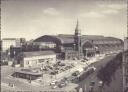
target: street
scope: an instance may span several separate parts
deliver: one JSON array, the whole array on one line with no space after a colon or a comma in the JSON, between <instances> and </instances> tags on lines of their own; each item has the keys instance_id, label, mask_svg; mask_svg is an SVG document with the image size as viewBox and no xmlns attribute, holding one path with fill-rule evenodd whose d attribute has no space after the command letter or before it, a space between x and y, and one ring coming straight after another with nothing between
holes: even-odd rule
<instances>
[{"instance_id":1,"label":"street","mask_svg":"<svg viewBox=\"0 0 128 92\"><path fill-rule=\"evenodd\" d=\"M90 84L91 81L94 81L96 85L94 86L94 90L99 90L98 89L99 87L98 86L99 84L97 83L101 80L98 80L96 74L97 76L97 73L101 67L102 67L108 62L116 56L114 55L110 55L112 56L107 56L99 62L96 62L91 65L94 65L96 67L96 71L89 76L84 80L79 83L79 85L78 90L79 88L83 88L86 90L83 92L89 92ZM98 92L99 91L97 91L97 92Z\"/></svg>"}]
</instances>

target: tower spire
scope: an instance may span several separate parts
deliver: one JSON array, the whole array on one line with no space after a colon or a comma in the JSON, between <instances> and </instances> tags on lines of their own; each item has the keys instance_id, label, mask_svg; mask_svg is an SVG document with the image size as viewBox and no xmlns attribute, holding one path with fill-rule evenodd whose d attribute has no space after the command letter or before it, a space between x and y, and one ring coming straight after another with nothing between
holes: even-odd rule
<instances>
[{"instance_id":1,"label":"tower spire","mask_svg":"<svg viewBox=\"0 0 128 92\"><path fill-rule=\"evenodd\" d=\"M81 30L79 28L79 22L77 18L77 22L75 30L75 35L79 36L80 34L81 36Z\"/></svg>"},{"instance_id":2,"label":"tower spire","mask_svg":"<svg viewBox=\"0 0 128 92\"><path fill-rule=\"evenodd\" d=\"M76 28L80 27L79 26L79 22L77 18L77 23Z\"/></svg>"},{"instance_id":3,"label":"tower spire","mask_svg":"<svg viewBox=\"0 0 128 92\"><path fill-rule=\"evenodd\" d=\"M75 31L74 39L75 47L76 52L77 50L77 56L79 60L82 56L81 42L81 30L79 28L79 22L77 18L77 21Z\"/></svg>"}]
</instances>

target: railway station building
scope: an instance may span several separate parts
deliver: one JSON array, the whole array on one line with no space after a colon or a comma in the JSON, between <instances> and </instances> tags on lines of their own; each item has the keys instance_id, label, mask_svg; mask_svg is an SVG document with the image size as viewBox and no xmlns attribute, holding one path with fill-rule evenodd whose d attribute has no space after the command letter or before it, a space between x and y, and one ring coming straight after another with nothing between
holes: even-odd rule
<instances>
[{"instance_id":1,"label":"railway station building","mask_svg":"<svg viewBox=\"0 0 128 92\"><path fill-rule=\"evenodd\" d=\"M34 40L34 44L38 44L39 45L41 50L51 50L55 52L56 54L57 52L57 57L63 59L72 59L76 58L79 59L83 58L92 57L96 55L97 54L101 54L105 53L121 51L123 47L123 41L120 39L113 37L106 37L99 35L82 35L81 33L81 29L80 31L78 20L76 25L75 32L73 35L64 34L54 35L45 35L38 38Z\"/></svg>"}]
</instances>

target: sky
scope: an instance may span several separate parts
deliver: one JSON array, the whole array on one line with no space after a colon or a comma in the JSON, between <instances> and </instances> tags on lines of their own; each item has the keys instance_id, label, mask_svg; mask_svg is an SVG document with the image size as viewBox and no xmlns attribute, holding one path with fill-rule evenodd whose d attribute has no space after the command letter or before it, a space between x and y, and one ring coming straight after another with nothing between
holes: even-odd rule
<instances>
[{"instance_id":1,"label":"sky","mask_svg":"<svg viewBox=\"0 0 128 92\"><path fill-rule=\"evenodd\" d=\"M74 34L75 26L76 26L77 18L79 21L79 26L81 30L81 34L84 35L98 35L111 36L123 39L126 35L127 25L127 13L126 9L127 5L125 0L3 0L1 6L1 32L2 38L17 38L22 37L27 39L28 40L37 38L44 35L48 35L67 34Z\"/></svg>"}]
</instances>

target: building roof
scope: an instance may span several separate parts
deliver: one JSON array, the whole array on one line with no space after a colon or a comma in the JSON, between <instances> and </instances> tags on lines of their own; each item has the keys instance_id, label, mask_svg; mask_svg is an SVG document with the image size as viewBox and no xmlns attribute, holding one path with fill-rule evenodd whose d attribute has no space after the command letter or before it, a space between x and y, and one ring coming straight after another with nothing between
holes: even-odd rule
<instances>
[{"instance_id":1,"label":"building roof","mask_svg":"<svg viewBox=\"0 0 128 92\"><path fill-rule=\"evenodd\" d=\"M17 38L4 38L1 40L17 40Z\"/></svg>"},{"instance_id":2,"label":"building roof","mask_svg":"<svg viewBox=\"0 0 128 92\"><path fill-rule=\"evenodd\" d=\"M48 39L49 41L50 38L54 39L60 43L63 44L74 43L74 35L67 34L69 35L64 34L61 34L57 35L45 35L36 39L35 42L43 42L47 40ZM89 41L102 41L100 40L105 41L107 40L108 41L118 40L121 41L123 40L113 37L106 37L99 35L83 35L81 36L81 40L82 42ZM44 38L48 37L47 38L47 39Z\"/></svg>"},{"instance_id":3,"label":"building roof","mask_svg":"<svg viewBox=\"0 0 128 92\"><path fill-rule=\"evenodd\" d=\"M38 56L47 55L54 55L56 54L52 51L34 51L32 52L23 52L23 56L26 57Z\"/></svg>"},{"instance_id":4,"label":"building roof","mask_svg":"<svg viewBox=\"0 0 128 92\"><path fill-rule=\"evenodd\" d=\"M74 43L74 35L67 35L59 34L61 35L57 35L56 38L60 39L62 43L63 44L65 44L68 43L66 44L70 43Z\"/></svg>"},{"instance_id":5,"label":"building roof","mask_svg":"<svg viewBox=\"0 0 128 92\"><path fill-rule=\"evenodd\" d=\"M38 71L34 71L29 69L19 69L18 71L18 69L14 72L25 74L33 75L37 76L38 75L42 75L42 73Z\"/></svg>"}]
</instances>

